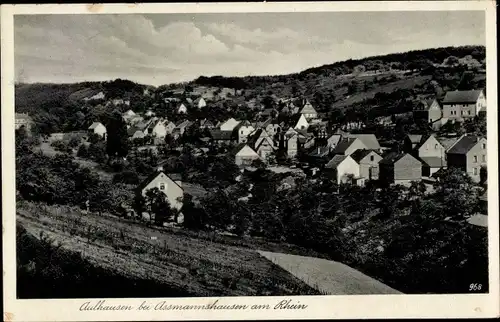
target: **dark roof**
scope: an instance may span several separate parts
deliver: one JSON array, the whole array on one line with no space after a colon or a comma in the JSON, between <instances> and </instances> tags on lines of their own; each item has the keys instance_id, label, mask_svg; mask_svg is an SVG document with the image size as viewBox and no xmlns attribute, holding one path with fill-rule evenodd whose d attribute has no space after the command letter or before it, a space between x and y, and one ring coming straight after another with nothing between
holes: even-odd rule
<instances>
[{"instance_id":1,"label":"dark roof","mask_svg":"<svg viewBox=\"0 0 500 322\"><path fill-rule=\"evenodd\" d=\"M135 126L131 126L127 131L127 134L130 136L134 135L136 131L141 131L141 129L139 129L139 128Z\"/></svg>"},{"instance_id":2,"label":"dark roof","mask_svg":"<svg viewBox=\"0 0 500 322\"><path fill-rule=\"evenodd\" d=\"M443 100L443 103L447 104L451 104L458 103L458 104L465 103L476 103L477 100L479 96L482 91L480 90L469 90L467 91L451 91L447 92Z\"/></svg>"},{"instance_id":3,"label":"dark roof","mask_svg":"<svg viewBox=\"0 0 500 322\"><path fill-rule=\"evenodd\" d=\"M420 157L420 159L424 164L429 166L430 167L437 168L441 167L446 166L446 161L439 157Z\"/></svg>"},{"instance_id":4,"label":"dark roof","mask_svg":"<svg viewBox=\"0 0 500 322\"><path fill-rule=\"evenodd\" d=\"M329 147L325 146L321 147L316 147L312 149L311 150L308 155L311 157L323 157L328 155L329 153Z\"/></svg>"},{"instance_id":5,"label":"dark roof","mask_svg":"<svg viewBox=\"0 0 500 322\"><path fill-rule=\"evenodd\" d=\"M192 196L196 198L200 198L204 197L207 193L207 189L206 191L202 186L196 184L188 183L183 183L182 186L184 190L184 194L185 193Z\"/></svg>"},{"instance_id":6,"label":"dark roof","mask_svg":"<svg viewBox=\"0 0 500 322\"><path fill-rule=\"evenodd\" d=\"M356 138L360 139L363 144L369 149L371 149L375 150L380 149L380 145L377 138L374 134L351 134L349 133L344 135L345 137L350 138Z\"/></svg>"},{"instance_id":7,"label":"dark roof","mask_svg":"<svg viewBox=\"0 0 500 322\"><path fill-rule=\"evenodd\" d=\"M408 134L407 137L410 141L411 143L416 144L421 143L423 136L424 135L414 134Z\"/></svg>"},{"instance_id":8,"label":"dark roof","mask_svg":"<svg viewBox=\"0 0 500 322\"><path fill-rule=\"evenodd\" d=\"M349 156L340 155L336 155L324 166L327 168L337 168L338 165L348 157Z\"/></svg>"},{"instance_id":9,"label":"dark roof","mask_svg":"<svg viewBox=\"0 0 500 322\"><path fill-rule=\"evenodd\" d=\"M474 135L464 135L449 149L447 153L452 154L464 154L468 152L472 147L474 147L481 138L481 137Z\"/></svg>"},{"instance_id":10,"label":"dark roof","mask_svg":"<svg viewBox=\"0 0 500 322\"><path fill-rule=\"evenodd\" d=\"M345 152L352 144L356 139L357 138L342 138L336 146L334 150L334 153L337 154L341 154Z\"/></svg>"},{"instance_id":11,"label":"dark roof","mask_svg":"<svg viewBox=\"0 0 500 322\"><path fill-rule=\"evenodd\" d=\"M147 185L159 175L162 173L164 174L180 187L182 188L180 185L175 182L175 181L179 181L182 179L181 178L180 174L166 174L162 171L154 171L143 181L139 185L137 188L137 189L139 192L143 190Z\"/></svg>"},{"instance_id":12,"label":"dark roof","mask_svg":"<svg viewBox=\"0 0 500 322\"><path fill-rule=\"evenodd\" d=\"M263 133L266 135L264 136L270 137L266 130L262 128L258 128L258 129L251 133L252 134L248 136L247 141L250 146L254 145L258 138L260 138Z\"/></svg>"},{"instance_id":13,"label":"dark roof","mask_svg":"<svg viewBox=\"0 0 500 322\"><path fill-rule=\"evenodd\" d=\"M361 150L357 150L351 154L351 156L355 161L359 163L359 162L372 152L376 153L378 156L379 154L373 150L367 149L359 149Z\"/></svg>"},{"instance_id":14,"label":"dark roof","mask_svg":"<svg viewBox=\"0 0 500 322\"><path fill-rule=\"evenodd\" d=\"M247 145L247 143L239 143L239 144L234 147L234 148L230 153L231 156L235 156L243 147Z\"/></svg>"},{"instance_id":15,"label":"dark roof","mask_svg":"<svg viewBox=\"0 0 500 322\"><path fill-rule=\"evenodd\" d=\"M233 137L233 131L225 131L214 129L212 130L210 130L210 134L213 140L231 140Z\"/></svg>"},{"instance_id":16,"label":"dark roof","mask_svg":"<svg viewBox=\"0 0 500 322\"><path fill-rule=\"evenodd\" d=\"M407 153L403 153L391 152L383 158L380 162L380 164L383 164L390 165L395 163L405 156L408 155L412 158L419 162L421 162L409 154Z\"/></svg>"}]
</instances>

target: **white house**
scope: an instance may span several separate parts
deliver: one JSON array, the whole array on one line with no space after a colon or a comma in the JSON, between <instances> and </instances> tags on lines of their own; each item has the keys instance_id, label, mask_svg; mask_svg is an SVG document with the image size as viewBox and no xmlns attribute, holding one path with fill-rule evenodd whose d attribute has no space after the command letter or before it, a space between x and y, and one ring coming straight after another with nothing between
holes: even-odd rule
<instances>
[{"instance_id":1,"label":"white house","mask_svg":"<svg viewBox=\"0 0 500 322\"><path fill-rule=\"evenodd\" d=\"M473 118L479 114L479 111L486 111L486 99L482 90L457 91L451 91L447 92L442 102L442 118L450 120L461 120L469 118Z\"/></svg>"},{"instance_id":2,"label":"white house","mask_svg":"<svg viewBox=\"0 0 500 322\"><path fill-rule=\"evenodd\" d=\"M94 122L88 129L89 132L92 133L96 134L100 136L104 139L106 139L106 135L107 133L106 128L102 123L98 122Z\"/></svg>"},{"instance_id":3,"label":"white house","mask_svg":"<svg viewBox=\"0 0 500 322\"><path fill-rule=\"evenodd\" d=\"M304 114L300 114L300 118L299 116L295 124L294 129L301 130L305 130L309 127L309 123L306 118Z\"/></svg>"},{"instance_id":4,"label":"white house","mask_svg":"<svg viewBox=\"0 0 500 322\"><path fill-rule=\"evenodd\" d=\"M198 109L200 109L206 106L207 105L205 99L202 97L200 97L197 101L197 105Z\"/></svg>"},{"instance_id":5,"label":"white house","mask_svg":"<svg viewBox=\"0 0 500 322\"><path fill-rule=\"evenodd\" d=\"M182 114L186 114L187 112L187 107L183 104L182 104L178 107L177 112L177 113Z\"/></svg>"},{"instance_id":6,"label":"white house","mask_svg":"<svg viewBox=\"0 0 500 322\"><path fill-rule=\"evenodd\" d=\"M233 150L233 154L235 158L235 162L237 166L251 165L251 163L255 160L260 159L260 157L258 153L251 148L251 147L244 143L241 144L240 144Z\"/></svg>"},{"instance_id":7,"label":"white house","mask_svg":"<svg viewBox=\"0 0 500 322\"><path fill-rule=\"evenodd\" d=\"M246 143L248 137L251 133L255 131L255 128L248 121L244 121L240 123L235 127L234 131L237 131L238 143Z\"/></svg>"},{"instance_id":8,"label":"white house","mask_svg":"<svg viewBox=\"0 0 500 322\"><path fill-rule=\"evenodd\" d=\"M169 176L159 169L157 172L153 173L140 184L137 192L143 196L147 196L147 191L154 188L158 188L160 192L164 193L169 202L170 206L178 210L182 208L183 203L182 199L184 194L184 191L182 187L182 182L179 180L174 180Z\"/></svg>"},{"instance_id":9,"label":"white house","mask_svg":"<svg viewBox=\"0 0 500 322\"><path fill-rule=\"evenodd\" d=\"M166 134L168 133L167 131L166 124L167 126L167 121L163 119L159 119L152 123L149 128L149 132L153 137L158 138L165 138Z\"/></svg>"},{"instance_id":10,"label":"white house","mask_svg":"<svg viewBox=\"0 0 500 322\"><path fill-rule=\"evenodd\" d=\"M318 115L316 111L309 101L306 101L301 111L299 112L303 115L309 120L317 118Z\"/></svg>"},{"instance_id":11,"label":"white house","mask_svg":"<svg viewBox=\"0 0 500 322\"><path fill-rule=\"evenodd\" d=\"M360 178L360 166L351 156L347 155L335 155L328 163L325 168L332 170L337 183L337 184L346 183L350 182L350 176L355 181L350 183L353 183L362 184L362 180Z\"/></svg>"}]
</instances>

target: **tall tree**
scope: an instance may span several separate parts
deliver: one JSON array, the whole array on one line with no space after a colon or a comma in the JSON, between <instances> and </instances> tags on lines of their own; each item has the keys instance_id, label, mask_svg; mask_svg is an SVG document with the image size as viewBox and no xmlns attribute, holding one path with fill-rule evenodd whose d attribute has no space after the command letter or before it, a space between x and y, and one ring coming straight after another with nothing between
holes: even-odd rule
<instances>
[{"instance_id":1,"label":"tall tree","mask_svg":"<svg viewBox=\"0 0 500 322\"><path fill-rule=\"evenodd\" d=\"M106 151L110 159L118 157L125 157L128 153L129 147L127 131L126 123L118 111L114 111L110 117L107 124L107 142Z\"/></svg>"}]
</instances>

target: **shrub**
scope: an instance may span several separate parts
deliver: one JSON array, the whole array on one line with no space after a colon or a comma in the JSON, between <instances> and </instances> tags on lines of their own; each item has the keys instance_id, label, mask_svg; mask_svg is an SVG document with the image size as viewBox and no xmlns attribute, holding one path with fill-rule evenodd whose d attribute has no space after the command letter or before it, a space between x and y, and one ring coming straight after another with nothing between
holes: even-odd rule
<instances>
[{"instance_id":1,"label":"shrub","mask_svg":"<svg viewBox=\"0 0 500 322\"><path fill-rule=\"evenodd\" d=\"M137 173L133 171L125 171L117 173L113 177L113 183L118 183L129 184L134 185L139 184L139 178Z\"/></svg>"},{"instance_id":2,"label":"shrub","mask_svg":"<svg viewBox=\"0 0 500 322\"><path fill-rule=\"evenodd\" d=\"M88 146L84 144L81 144L78 149L77 154L77 156L83 158L87 158L89 155Z\"/></svg>"}]
</instances>

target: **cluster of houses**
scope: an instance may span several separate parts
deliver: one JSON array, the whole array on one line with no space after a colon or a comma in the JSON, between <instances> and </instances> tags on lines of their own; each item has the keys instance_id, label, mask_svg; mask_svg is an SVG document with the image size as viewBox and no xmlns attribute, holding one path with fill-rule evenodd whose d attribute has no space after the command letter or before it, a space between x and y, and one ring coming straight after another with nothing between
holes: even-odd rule
<instances>
[{"instance_id":1,"label":"cluster of houses","mask_svg":"<svg viewBox=\"0 0 500 322\"><path fill-rule=\"evenodd\" d=\"M447 92L441 101L435 98L430 98L422 99L421 103L417 106L413 112L414 118L425 120L432 125L433 129L438 130L440 127L449 122L463 122L464 120L471 119L479 115L486 113L486 98L482 90L469 90L461 91L457 90Z\"/></svg>"},{"instance_id":2,"label":"cluster of houses","mask_svg":"<svg viewBox=\"0 0 500 322\"><path fill-rule=\"evenodd\" d=\"M298 104L290 100L284 102L280 110L272 109L263 109L258 112L257 121L231 119L215 122L205 119L196 121L184 120L177 124L164 118L156 117L152 110L140 115L129 109L122 116L127 125L128 136L132 140L152 137L154 144L163 144L167 135L175 139L181 137L192 125L205 130L206 136L202 141L212 145L232 147L228 152L238 166L245 167L254 165L255 161L269 162L279 154L293 160L300 158L302 167L311 170L312 175L320 170L329 173L337 183L348 183L364 185L367 180L376 180L383 184L396 184L409 185L412 181L431 180L442 169L453 167L461 169L469 175L476 183L483 179L487 161L487 138L466 134L454 139L444 139L432 135L408 134L399 148L383 148L374 134L353 134L338 128L332 133L332 128L323 120L310 102L304 99ZM448 122L462 121L486 112L486 101L483 91L479 90L448 92L441 101L434 99L426 99L413 111L414 119L424 119L436 129ZM144 195L148 189L155 187L166 194L172 206L177 209L182 209L182 197L188 184L175 179L160 170L154 173L139 186L140 193ZM94 122L84 134L96 134L106 140L107 134L106 128L101 122ZM16 129L30 126L32 122L28 115L16 113ZM194 107L203 108L208 103L201 97L188 104ZM186 114L188 110L185 104L179 101L175 105L177 114ZM285 121L278 117L279 114L289 114Z\"/></svg>"}]
</instances>

